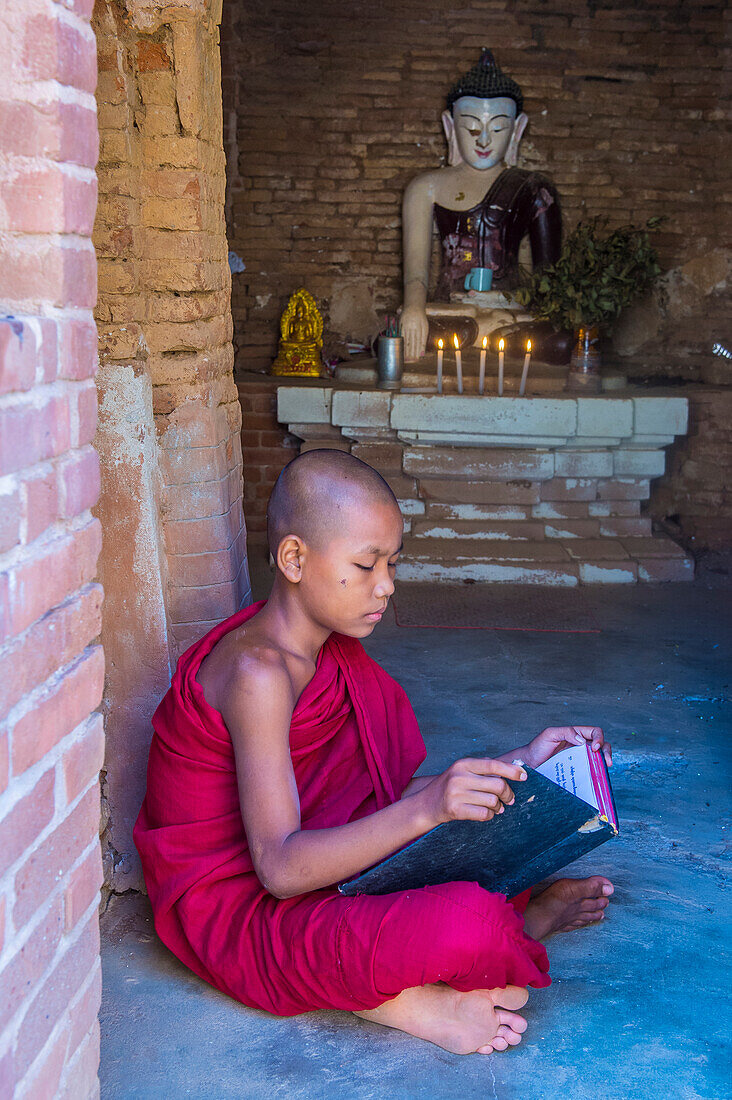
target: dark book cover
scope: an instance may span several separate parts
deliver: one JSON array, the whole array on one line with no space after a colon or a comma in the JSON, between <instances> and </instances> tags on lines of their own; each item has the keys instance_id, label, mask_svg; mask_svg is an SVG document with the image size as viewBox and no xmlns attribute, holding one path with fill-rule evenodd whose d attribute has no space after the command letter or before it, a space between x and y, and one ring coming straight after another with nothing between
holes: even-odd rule
<instances>
[{"instance_id":1,"label":"dark book cover","mask_svg":"<svg viewBox=\"0 0 732 1100\"><path fill-rule=\"evenodd\" d=\"M342 894L383 894L452 881L475 881L488 890L512 897L615 836L617 831L595 808L531 768L525 767L527 780L514 784L515 803L487 822L461 820L442 823L359 876L338 886Z\"/></svg>"}]
</instances>

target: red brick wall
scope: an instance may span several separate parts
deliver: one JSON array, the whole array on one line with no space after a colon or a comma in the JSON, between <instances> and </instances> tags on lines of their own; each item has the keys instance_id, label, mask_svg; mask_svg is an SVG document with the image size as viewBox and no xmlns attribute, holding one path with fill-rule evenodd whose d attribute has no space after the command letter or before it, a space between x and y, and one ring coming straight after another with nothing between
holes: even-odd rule
<instances>
[{"instance_id":1,"label":"red brick wall","mask_svg":"<svg viewBox=\"0 0 732 1100\"><path fill-rule=\"evenodd\" d=\"M490 44L502 66L523 85L530 122L522 147L522 165L547 170L558 184L567 225L585 214L607 214L615 224L665 213L671 216L658 239L662 265L668 272L666 301L655 300L629 318L618 346L641 361L636 373L662 373L697 379L715 340L730 336L730 314L726 289L730 257L725 219L728 174L722 107L726 4L721 0L698 4L675 0L640 6L632 0L559 0L554 4L484 0L472 7L429 0L351 5L326 1L271 0L264 14L247 0L228 0L224 7L222 42L229 245L246 269L232 275L237 368L269 366L275 352L278 319L290 292L302 283L324 306L331 335L362 337L375 329L375 316L401 302L400 202L406 182L420 171L438 166L445 152L439 119L448 87Z\"/></svg>"},{"instance_id":2,"label":"red brick wall","mask_svg":"<svg viewBox=\"0 0 732 1100\"><path fill-rule=\"evenodd\" d=\"M85 1098L97 1094L99 968L97 905L101 879L99 777L103 748L102 719L96 711L102 696L104 657L98 644L102 590L94 581L101 529L89 511L99 493L99 462L91 446L96 424L96 332L91 312L96 295L96 263L90 238L96 202L95 40L89 25L91 3L26 0L0 9L0 229L3 257L0 267L0 1095Z\"/></svg>"}]
</instances>

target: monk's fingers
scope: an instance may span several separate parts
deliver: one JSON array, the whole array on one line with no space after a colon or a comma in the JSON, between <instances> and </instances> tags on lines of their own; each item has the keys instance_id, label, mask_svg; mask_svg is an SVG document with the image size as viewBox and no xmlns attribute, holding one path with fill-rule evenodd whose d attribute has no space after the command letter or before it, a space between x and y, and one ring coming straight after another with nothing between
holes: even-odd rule
<instances>
[{"instance_id":1,"label":"monk's fingers","mask_svg":"<svg viewBox=\"0 0 732 1100\"><path fill-rule=\"evenodd\" d=\"M569 740L574 739L577 744L580 744L589 742L593 751L597 751L604 745L604 732L600 727L590 726L573 726L571 729L574 737Z\"/></svg>"},{"instance_id":2,"label":"monk's fingers","mask_svg":"<svg viewBox=\"0 0 732 1100\"><path fill-rule=\"evenodd\" d=\"M463 820L489 821L495 816L497 811L486 806L477 804L463 803L457 810L454 815L456 819Z\"/></svg>"},{"instance_id":3,"label":"monk's fingers","mask_svg":"<svg viewBox=\"0 0 732 1100\"><path fill-rule=\"evenodd\" d=\"M467 777L468 788L471 793L478 793L486 796L486 804L493 806L499 802L509 805L514 801L514 793L512 789L504 779L496 777L474 775Z\"/></svg>"},{"instance_id":4,"label":"monk's fingers","mask_svg":"<svg viewBox=\"0 0 732 1100\"><path fill-rule=\"evenodd\" d=\"M468 770L480 775L501 777L513 781L520 781L528 778L523 766L489 758L466 758L456 762L461 765L467 766Z\"/></svg>"},{"instance_id":5,"label":"monk's fingers","mask_svg":"<svg viewBox=\"0 0 732 1100\"><path fill-rule=\"evenodd\" d=\"M602 748L604 758L606 762L609 766L612 766L612 751L610 743L605 742Z\"/></svg>"}]
</instances>

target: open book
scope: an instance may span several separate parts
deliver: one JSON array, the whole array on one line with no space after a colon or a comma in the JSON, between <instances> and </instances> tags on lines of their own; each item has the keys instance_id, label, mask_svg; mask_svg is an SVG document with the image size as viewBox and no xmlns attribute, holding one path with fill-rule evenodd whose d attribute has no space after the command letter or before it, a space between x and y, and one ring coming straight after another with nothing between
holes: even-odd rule
<instances>
[{"instance_id":1,"label":"open book","mask_svg":"<svg viewBox=\"0 0 732 1100\"><path fill-rule=\"evenodd\" d=\"M537 770L526 767L527 780L512 784L516 802L488 822L458 821L444 822L355 878L338 886L341 894L383 894L451 881L476 881L486 889L512 897L618 834L618 822L607 768L601 752L593 753L588 746L578 746L559 752Z\"/></svg>"}]
</instances>

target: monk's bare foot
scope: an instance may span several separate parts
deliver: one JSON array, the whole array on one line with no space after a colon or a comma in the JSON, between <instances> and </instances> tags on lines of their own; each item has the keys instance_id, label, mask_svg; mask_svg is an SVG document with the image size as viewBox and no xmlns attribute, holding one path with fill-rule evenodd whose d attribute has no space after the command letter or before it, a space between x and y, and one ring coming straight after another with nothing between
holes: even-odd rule
<instances>
[{"instance_id":1,"label":"monk's bare foot","mask_svg":"<svg viewBox=\"0 0 732 1100\"><path fill-rule=\"evenodd\" d=\"M525 913L525 931L536 940L557 932L564 932L580 928L603 919L604 913L614 889L609 880L601 876L595 876L583 879L560 879L530 901Z\"/></svg>"},{"instance_id":2,"label":"monk's bare foot","mask_svg":"<svg viewBox=\"0 0 732 1100\"><path fill-rule=\"evenodd\" d=\"M481 1053L489 1054L518 1044L527 1026L525 1019L513 1010L523 1007L528 998L528 990L511 985L503 989L479 990L464 993L440 983L407 989L375 1009L356 1012L363 1019L395 1028L435 1044L455 1054Z\"/></svg>"}]
</instances>

